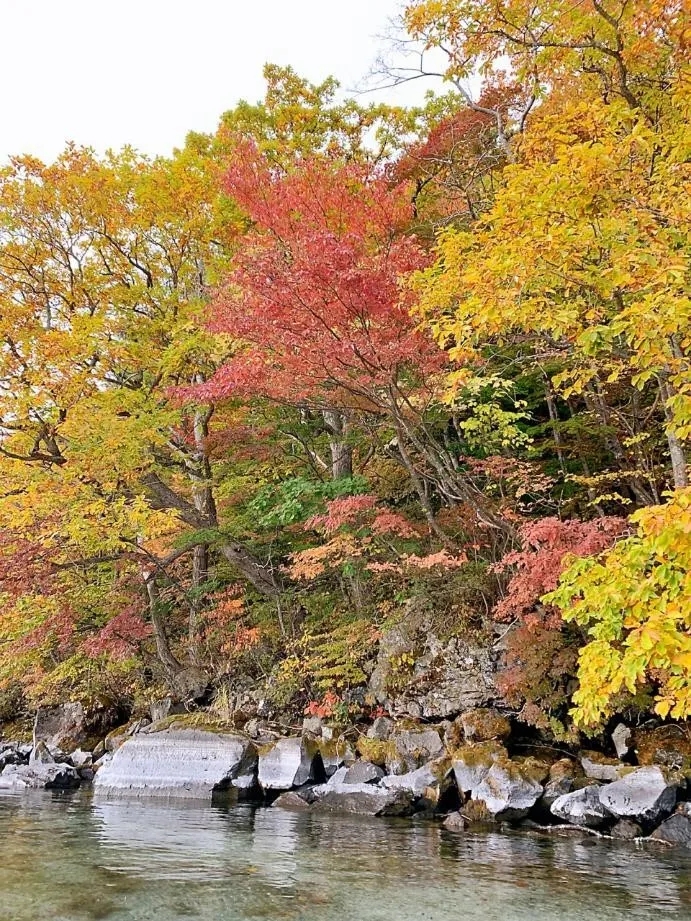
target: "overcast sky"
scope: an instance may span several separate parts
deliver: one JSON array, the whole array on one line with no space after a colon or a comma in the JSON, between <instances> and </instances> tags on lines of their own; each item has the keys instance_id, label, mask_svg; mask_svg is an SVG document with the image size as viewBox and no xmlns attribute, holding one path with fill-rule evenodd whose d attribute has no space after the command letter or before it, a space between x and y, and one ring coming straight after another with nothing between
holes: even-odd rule
<instances>
[{"instance_id":1,"label":"overcast sky","mask_svg":"<svg viewBox=\"0 0 691 921\"><path fill-rule=\"evenodd\" d=\"M166 153L183 142L187 130L213 131L220 115L242 97L254 102L263 96L262 66L266 62L287 64L315 82L333 73L347 89L355 87L367 73L377 55L388 21L400 11L404 0L0 0L0 24L4 38L0 61L0 162L13 153L29 153L51 160L69 139L101 150L129 143L147 153ZM425 88L416 84L404 92L384 94L391 100L419 101Z\"/></svg>"}]
</instances>

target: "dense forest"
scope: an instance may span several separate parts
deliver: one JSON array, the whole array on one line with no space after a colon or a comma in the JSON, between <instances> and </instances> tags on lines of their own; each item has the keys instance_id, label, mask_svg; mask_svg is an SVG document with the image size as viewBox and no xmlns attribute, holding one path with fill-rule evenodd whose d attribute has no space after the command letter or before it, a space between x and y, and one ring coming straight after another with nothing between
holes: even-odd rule
<instances>
[{"instance_id":1,"label":"dense forest","mask_svg":"<svg viewBox=\"0 0 691 921\"><path fill-rule=\"evenodd\" d=\"M435 90L423 107L406 109L342 97L334 79L315 86L288 68L266 66L266 99L225 112L214 135L193 134L169 157L148 158L129 148L103 155L70 144L53 164L18 155L0 170L0 721L17 720L40 704L69 700L132 711L163 695L228 710L238 687L252 687L273 712L355 718L380 712L367 684L382 635L417 610L440 638L471 638L495 654L497 694L524 724L554 738L570 740L622 713L682 720L691 715L691 491L687 458L691 433L691 76L687 69L691 33L686 0L595 0L537 5L520 0L416 0L404 11L408 57L393 51L384 80L428 79ZM415 658L405 653L395 661L394 678L403 682Z\"/></svg>"}]
</instances>

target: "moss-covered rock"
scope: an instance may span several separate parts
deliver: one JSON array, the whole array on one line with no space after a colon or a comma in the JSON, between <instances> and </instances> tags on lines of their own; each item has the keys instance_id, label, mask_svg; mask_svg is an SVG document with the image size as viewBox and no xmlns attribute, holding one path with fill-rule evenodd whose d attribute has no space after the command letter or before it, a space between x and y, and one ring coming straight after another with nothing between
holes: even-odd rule
<instances>
[{"instance_id":1,"label":"moss-covered rock","mask_svg":"<svg viewBox=\"0 0 691 921\"><path fill-rule=\"evenodd\" d=\"M484 742L482 743L469 743L452 750L450 754L454 773L458 788L461 793L472 794L482 781L491 767L495 762L508 760L508 753L504 746L497 742Z\"/></svg>"},{"instance_id":2,"label":"moss-covered rock","mask_svg":"<svg viewBox=\"0 0 691 921\"><path fill-rule=\"evenodd\" d=\"M640 728L635 730L633 736L633 745L637 760L640 765L658 765L680 771L687 777L691 777L691 722L648 728Z\"/></svg>"},{"instance_id":3,"label":"moss-covered rock","mask_svg":"<svg viewBox=\"0 0 691 921\"><path fill-rule=\"evenodd\" d=\"M494 818L511 821L524 818L544 793L542 783L537 779L543 772L534 764L512 762L508 760L494 762L483 779L473 792L473 799L481 800Z\"/></svg>"},{"instance_id":4,"label":"moss-covered rock","mask_svg":"<svg viewBox=\"0 0 691 921\"><path fill-rule=\"evenodd\" d=\"M324 769L327 778L331 776L342 766L351 766L356 760L356 753L349 741L341 737L331 739L317 739L316 743L321 756Z\"/></svg>"},{"instance_id":5,"label":"moss-covered rock","mask_svg":"<svg viewBox=\"0 0 691 921\"><path fill-rule=\"evenodd\" d=\"M487 824L492 823L496 820L483 801L479 800L470 800L463 805L460 814L471 824Z\"/></svg>"},{"instance_id":6,"label":"moss-covered rock","mask_svg":"<svg viewBox=\"0 0 691 921\"><path fill-rule=\"evenodd\" d=\"M258 781L263 790L288 790L312 781L321 782L326 779L320 749L317 741L305 735L305 737L283 738L259 749Z\"/></svg>"},{"instance_id":7,"label":"moss-covered rock","mask_svg":"<svg viewBox=\"0 0 691 921\"><path fill-rule=\"evenodd\" d=\"M365 736L361 736L356 743L356 749L361 758L381 767L385 767L387 763L397 758L397 750L394 742L390 740L373 739Z\"/></svg>"},{"instance_id":8,"label":"moss-covered rock","mask_svg":"<svg viewBox=\"0 0 691 921\"><path fill-rule=\"evenodd\" d=\"M593 751L582 751L580 758L581 764L586 777L600 781L611 782L618 780L630 772L631 767L623 764L617 759L610 758L599 752Z\"/></svg>"},{"instance_id":9,"label":"moss-covered rock","mask_svg":"<svg viewBox=\"0 0 691 921\"><path fill-rule=\"evenodd\" d=\"M511 723L509 719L494 708L477 708L463 713L456 722L460 724L465 740L469 742L482 742L494 740L504 740L508 738L511 732Z\"/></svg>"}]
</instances>

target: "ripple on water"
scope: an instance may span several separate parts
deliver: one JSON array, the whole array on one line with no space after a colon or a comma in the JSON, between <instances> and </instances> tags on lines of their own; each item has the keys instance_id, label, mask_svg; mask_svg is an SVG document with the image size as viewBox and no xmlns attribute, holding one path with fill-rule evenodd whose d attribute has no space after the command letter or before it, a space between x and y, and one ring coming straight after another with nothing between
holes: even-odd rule
<instances>
[{"instance_id":1,"label":"ripple on water","mask_svg":"<svg viewBox=\"0 0 691 921\"><path fill-rule=\"evenodd\" d=\"M129 801L91 802L87 795L0 796L0 921L105 921L256 921L448 921L646 921L655 916L691 921L691 854L578 838L552 838L523 833L450 834L436 825L406 820L375 820L238 807L227 809L201 805Z\"/></svg>"}]
</instances>

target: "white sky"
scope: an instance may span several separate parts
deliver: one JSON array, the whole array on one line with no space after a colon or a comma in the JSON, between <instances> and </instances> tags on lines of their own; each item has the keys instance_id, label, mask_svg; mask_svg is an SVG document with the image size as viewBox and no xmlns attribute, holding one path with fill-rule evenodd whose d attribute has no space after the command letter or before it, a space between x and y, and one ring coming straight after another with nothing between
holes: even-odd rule
<instances>
[{"instance_id":1,"label":"white sky","mask_svg":"<svg viewBox=\"0 0 691 921\"><path fill-rule=\"evenodd\" d=\"M382 44L377 37L386 31L388 20L399 12L404 0L0 0L0 28L4 36L0 64L0 163L10 154L30 153L50 161L69 140L95 147L99 151L129 143L147 153L167 153L182 143L188 130L212 131L221 114L241 98L254 102L263 96L262 66L266 62L288 65L315 82L333 73L345 89L354 88L368 72ZM401 90L363 97L402 102L419 102L426 88L420 81Z\"/></svg>"}]
</instances>

